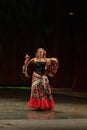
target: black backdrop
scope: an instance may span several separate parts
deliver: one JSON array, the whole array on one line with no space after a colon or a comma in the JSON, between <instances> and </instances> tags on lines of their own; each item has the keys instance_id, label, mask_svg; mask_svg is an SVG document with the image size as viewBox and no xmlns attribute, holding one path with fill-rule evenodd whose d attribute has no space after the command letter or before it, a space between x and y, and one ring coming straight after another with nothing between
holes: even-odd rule
<instances>
[{"instance_id":1,"label":"black backdrop","mask_svg":"<svg viewBox=\"0 0 87 130\"><path fill-rule=\"evenodd\" d=\"M32 57L30 58L34 57L36 51L38 47L43 47L47 52L47 56L50 57L54 56L58 58L60 67L55 77L51 80L52 82L52 86L55 88L72 88L73 91L87 91L87 68L86 70L87 62L87 49L86 45L87 39L87 15L86 2L83 0L82 2L75 0L68 1L60 0L49 1L45 0L8 0L10 1L5 0L1 0L0 3L0 58L0 85L28 85L30 84L30 80L25 78L22 73L21 69L24 61L24 54L27 53Z\"/></svg>"}]
</instances>

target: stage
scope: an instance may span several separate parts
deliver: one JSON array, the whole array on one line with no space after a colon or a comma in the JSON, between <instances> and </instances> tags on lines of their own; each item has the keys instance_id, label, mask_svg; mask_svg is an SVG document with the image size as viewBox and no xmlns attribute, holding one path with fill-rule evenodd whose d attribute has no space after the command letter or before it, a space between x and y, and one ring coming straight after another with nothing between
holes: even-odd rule
<instances>
[{"instance_id":1,"label":"stage","mask_svg":"<svg viewBox=\"0 0 87 130\"><path fill-rule=\"evenodd\" d=\"M67 94L61 93L54 93L53 91L53 95L55 102L55 110L53 111L32 111L27 108L27 103L29 99L30 94L30 90L26 89L11 89L3 88L5 89L0 89L0 130L49 130L87 130L87 98L75 96L70 95L66 93Z\"/></svg>"}]
</instances>

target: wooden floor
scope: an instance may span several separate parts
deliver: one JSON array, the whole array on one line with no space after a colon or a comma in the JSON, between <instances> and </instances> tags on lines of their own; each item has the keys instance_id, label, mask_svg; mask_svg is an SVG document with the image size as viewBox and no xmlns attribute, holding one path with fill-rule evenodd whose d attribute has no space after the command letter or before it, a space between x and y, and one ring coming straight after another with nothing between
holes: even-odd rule
<instances>
[{"instance_id":1,"label":"wooden floor","mask_svg":"<svg viewBox=\"0 0 87 130\"><path fill-rule=\"evenodd\" d=\"M0 92L0 130L10 130L11 127L11 130L15 129L16 130L22 130L22 127L23 129L24 130L37 130L39 123L41 123L41 126L45 125L41 122L44 122L46 126L48 124L45 122L51 123L49 127L49 130L71 130L75 129L82 130L87 130L86 121L87 123L87 98L78 97L66 94L57 93L53 93L53 95L55 102L55 107L54 111L32 111L27 108L27 103L29 99L30 93L30 91L21 89L1 89ZM33 125L33 124L29 122L33 122L38 126L33 128ZM41 128L38 129L40 130L48 130L43 127ZM32 129L30 129L30 125L32 124ZM17 128L17 123L19 123L19 125ZM57 123L60 122L60 123L58 126ZM15 123L16 127L14 127L14 125ZM63 123L66 122L65 124ZM76 124L77 121L77 126ZM25 123L23 123L24 121ZM24 125L26 124L26 126ZM36 122L37 120L37 123ZM6 125L7 124L9 125ZM23 127L22 126L23 124ZM12 127L13 125L13 128ZM25 129L24 127L25 126Z\"/></svg>"}]
</instances>

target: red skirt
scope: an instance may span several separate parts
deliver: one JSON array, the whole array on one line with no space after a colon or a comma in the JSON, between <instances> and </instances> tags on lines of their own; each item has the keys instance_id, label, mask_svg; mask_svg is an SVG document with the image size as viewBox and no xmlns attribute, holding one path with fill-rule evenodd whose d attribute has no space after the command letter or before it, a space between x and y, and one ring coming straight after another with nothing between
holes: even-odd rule
<instances>
[{"instance_id":1,"label":"red skirt","mask_svg":"<svg viewBox=\"0 0 87 130\"><path fill-rule=\"evenodd\" d=\"M32 79L31 93L30 98L27 105L29 108L37 109L42 110L53 110L54 108L54 101L51 93L51 89L49 84L49 80L48 80L47 76L41 76L35 73L34 72Z\"/></svg>"},{"instance_id":2,"label":"red skirt","mask_svg":"<svg viewBox=\"0 0 87 130\"><path fill-rule=\"evenodd\" d=\"M53 100L49 101L48 99L37 99L31 98L28 103L27 106L30 108L38 109L45 110L53 110L54 108L54 101Z\"/></svg>"}]
</instances>

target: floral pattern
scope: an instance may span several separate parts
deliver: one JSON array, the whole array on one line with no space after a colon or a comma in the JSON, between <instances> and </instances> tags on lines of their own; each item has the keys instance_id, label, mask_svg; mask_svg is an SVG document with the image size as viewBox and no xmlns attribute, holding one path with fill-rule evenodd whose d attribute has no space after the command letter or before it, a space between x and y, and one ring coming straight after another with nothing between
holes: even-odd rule
<instances>
[{"instance_id":1,"label":"floral pattern","mask_svg":"<svg viewBox=\"0 0 87 130\"><path fill-rule=\"evenodd\" d=\"M54 101L51 93L51 89L49 84L49 80L48 80L47 76L43 75L44 76L41 76L38 74L34 72L33 75L32 79L31 94L30 99L27 105L28 105L28 107L40 109L44 110L48 109L47 110L55 108L54 107Z\"/></svg>"}]
</instances>

